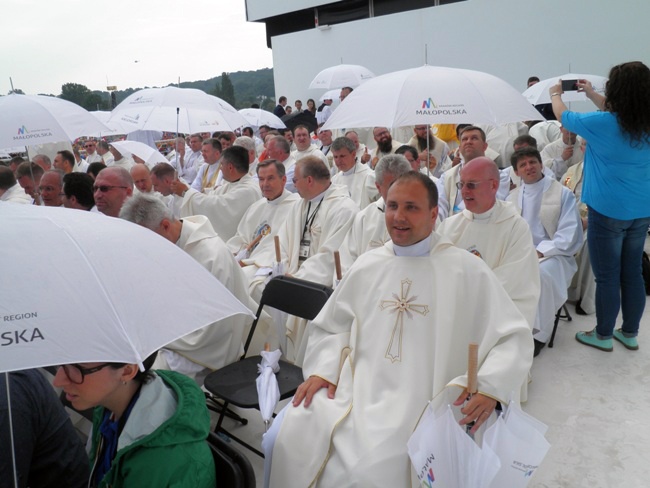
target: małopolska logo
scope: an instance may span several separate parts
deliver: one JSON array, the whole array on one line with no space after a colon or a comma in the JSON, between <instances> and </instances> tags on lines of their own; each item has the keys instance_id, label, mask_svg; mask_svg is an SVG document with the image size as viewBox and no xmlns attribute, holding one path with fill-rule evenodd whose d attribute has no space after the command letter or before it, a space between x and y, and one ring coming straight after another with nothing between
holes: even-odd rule
<instances>
[{"instance_id":1,"label":"ma\u0142opolska logo","mask_svg":"<svg viewBox=\"0 0 650 488\"><path fill-rule=\"evenodd\" d=\"M435 480L434 474L432 469L430 466L429 469L427 473L426 474L427 479L426 480L422 480L421 484L423 488L433 488L433 484Z\"/></svg>"},{"instance_id":2,"label":"ma\u0142opolska logo","mask_svg":"<svg viewBox=\"0 0 650 488\"><path fill-rule=\"evenodd\" d=\"M422 103L421 109L416 109L415 111L416 115L462 115L467 114L463 104L449 105L439 105L434 102L431 98L426 98Z\"/></svg>"},{"instance_id":3,"label":"ma\u0142opolska logo","mask_svg":"<svg viewBox=\"0 0 650 488\"><path fill-rule=\"evenodd\" d=\"M24 141L28 140L35 139L52 136L52 133L50 129L41 129L29 130L23 125L17 129L17 134L13 138L14 141Z\"/></svg>"}]
</instances>

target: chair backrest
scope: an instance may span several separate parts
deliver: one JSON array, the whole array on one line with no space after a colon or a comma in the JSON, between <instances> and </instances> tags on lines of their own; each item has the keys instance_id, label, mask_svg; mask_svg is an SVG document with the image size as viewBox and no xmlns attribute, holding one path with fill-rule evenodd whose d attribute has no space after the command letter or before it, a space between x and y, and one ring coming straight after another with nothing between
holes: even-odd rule
<instances>
[{"instance_id":1,"label":"chair backrest","mask_svg":"<svg viewBox=\"0 0 650 488\"><path fill-rule=\"evenodd\" d=\"M286 276L277 276L270 280L265 287L260 301L255 320L251 327L244 349L247 351L264 306L269 306L295 316L309 320L313 320L318 314L332 293L332 288L314 282Z\"/></svg>"},{"instance_id":2,"label":"chair backrest","mask_svg":"<svg viewBox=\"0 0 650 488\"><path fill-rule=\"evenodd\" d=\"M255 474L252 466L249 460L239 451L212 431L208 436L207 441L212 453L215 465L216 475L217 487L240 488L256 488Z\"/></svg>"}]
</instances>

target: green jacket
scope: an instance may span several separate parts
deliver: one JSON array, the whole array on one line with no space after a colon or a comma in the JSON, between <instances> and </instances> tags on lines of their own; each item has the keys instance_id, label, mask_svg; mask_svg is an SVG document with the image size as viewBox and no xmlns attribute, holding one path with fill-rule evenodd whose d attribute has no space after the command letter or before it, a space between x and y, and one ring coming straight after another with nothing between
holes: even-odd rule
<instances>
[{"instance_id":1,"label":"green jacket","mask_svg":"<svg viewBox=\"0 0 650 488\"><path fill-rule=\"evenodd\" d=\"M155 379L144 385L118 440L117 453L109 470L100 484L99 488L162 488L166 487L211 488L216 486L214 461L206 439L210 430L210 419L203 393L194 381L178 373L160 370L155 372ZM90 462L94 467L100 435L99 429L105 409L100 407L94 411L94 416Z\"/></svg>"}]
</instances>

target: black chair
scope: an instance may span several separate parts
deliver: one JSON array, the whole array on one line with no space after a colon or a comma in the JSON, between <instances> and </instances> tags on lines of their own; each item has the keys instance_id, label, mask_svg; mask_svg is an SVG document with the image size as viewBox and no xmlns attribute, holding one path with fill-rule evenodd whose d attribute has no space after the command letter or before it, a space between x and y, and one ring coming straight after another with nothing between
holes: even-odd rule
<instances>
[{"instance_id":1,"label":"black chair","mask_svg":"<svg viewBox=\"0 0 650 488\"><path fill-rule=\"evenodd\" d=\"M219 411L220 414L214 432L223 432L233 439L260 456L264 457L261 452L223 429L222 424L224 416L234 417L227 409L229 404L244 408L259 408L257 390L255 381L258 375L257 366L261 360L261 355L245 358L264 306L269 306L289 314L309 320L313 320L327 301L333 290L329 287L313 282L285 276L279 276L270 280L263 292L255 318L244 346L244 356L238 361L210 374L205 378L204 387L213 396L224 401ZM276 374L280 391L280 400L293 396L298 386L304 381L301 368L285 361L280 360L280 371Z\"/></svg>"},{"instance_id":2,"label":"black chair","mask_svg":"<svg viewBox=\"0 0 650 488\"><path fill-rule=\"evenodd\" d=\"M554 344L554 341L560 318L568 321L568 322L572 321L572 315L571 317L565 302L556 313L555 318L553 331L548 345L549 348L552 348Z\"/></svg>"},{"instance_id":3,"label":"black chair","mask_svg":"<svg viewBox=\"0 0 650 488\"><path fill-rule=\"evenodd\" d=\"M217 435L211 432L206 440L211 450L215 464L217 487L238 488L256 488L256 482L254 470L249 460L240 452Z\"/></svg>"}]
</instances>

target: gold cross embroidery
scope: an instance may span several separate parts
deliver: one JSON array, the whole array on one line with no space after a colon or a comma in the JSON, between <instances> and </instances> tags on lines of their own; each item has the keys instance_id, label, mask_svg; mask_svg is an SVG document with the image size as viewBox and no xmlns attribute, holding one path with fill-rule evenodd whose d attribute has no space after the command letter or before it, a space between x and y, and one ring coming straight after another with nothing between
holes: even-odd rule
<instances>
[{"instance_id":1,"label":"gold cross embroidery","mask_svg":"<svg viewBox=\"0 0 650 488\"><path fill-rule=\"evenodd\" d=\"M425 305L411 303L418 298L416 296L408 297L412 282L407 279L401 281L401 295L392 294L395 300L380 300L380 311L390 307L390 313L397 313L396 321L386 353L385 357L391 360L390 362L401 361L401 355L404 314L410 319L414 318L411 312L415 312L424 316L429 312L429 308Z\"/></svg>"}]
</instances>

